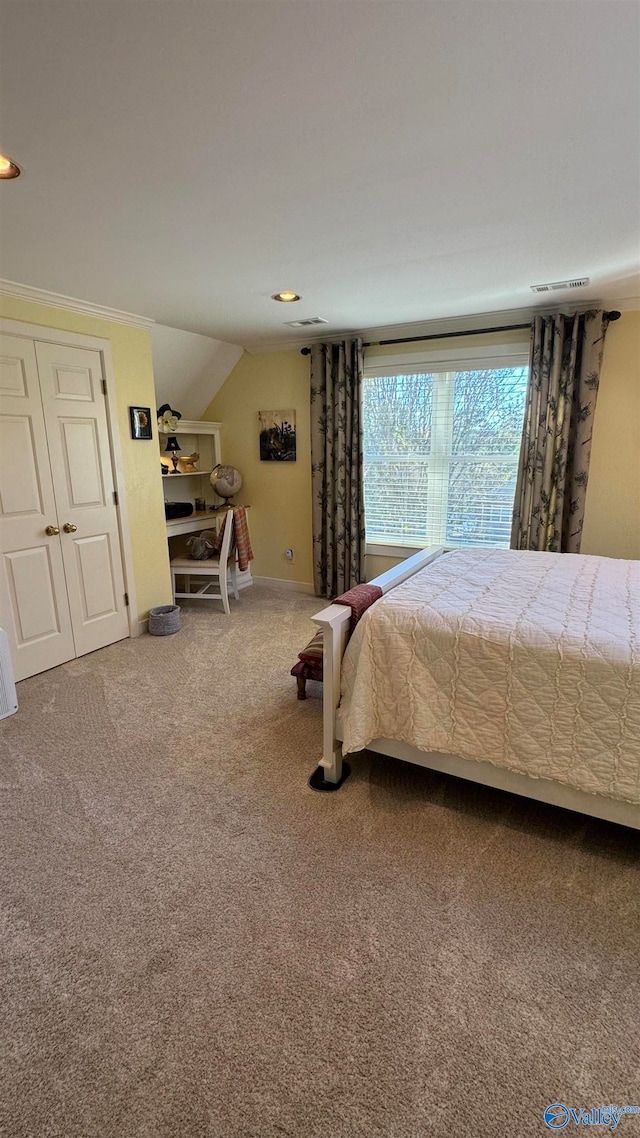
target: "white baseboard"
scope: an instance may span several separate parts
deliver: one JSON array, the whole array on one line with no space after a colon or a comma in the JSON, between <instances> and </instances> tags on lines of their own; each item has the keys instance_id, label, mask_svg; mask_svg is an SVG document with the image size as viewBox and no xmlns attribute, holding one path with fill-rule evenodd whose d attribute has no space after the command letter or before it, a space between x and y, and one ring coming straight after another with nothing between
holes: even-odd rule
<instances>
[{"instance_id":1,"label":"white baseboard","mask_svg":"<svg viewBox=\"0 0 640 1138\"><path fill-rule=\"evenodd\" d=\"M277 578L258 576L253 576L253 580L256 585L261 585L278 588L288 591L292 591L314 596L315 592L314 587L312 583L303 582Z\"/></svg>"},{"instance_id":2,"label":"white baseboard","mask_svg":"<svg viewBox=\"0 0 640 1138\"><path fill-rule=\"evenodd\" d=\"M148 632L148 618L138 622L138 630L134 635L138 636Z\"/></svg>"}]
</instances>

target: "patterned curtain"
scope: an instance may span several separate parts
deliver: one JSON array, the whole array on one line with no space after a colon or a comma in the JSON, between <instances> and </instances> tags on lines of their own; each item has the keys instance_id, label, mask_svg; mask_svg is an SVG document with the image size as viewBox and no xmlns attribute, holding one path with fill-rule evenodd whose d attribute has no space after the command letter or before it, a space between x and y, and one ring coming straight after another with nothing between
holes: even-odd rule
<instances>
[{"instance_id":1,"label":"patterned curtain","mask_svg":"<svg viewBox=\"0 0 640 1138\"><path fill-rule=\"evenodd\" d=\"M511 548L543 551L579 553L583 525L593 425L605 336L609 319L601 309L572 315L536 316L533 322L530 355L530 369L511 538Z\"/></svg>"},{"instance_id":2,"label":"patterned curtain","mask_svg":"<svg viewBox=\"0 0 640 1138\"><path fill-rule=\"evenodd\" d=\"M314 579L316 596L333 597L364 581L365 538L362 419L361 409L363 368L362 341L356 339L334 344L313 345L311 352L311 445L312 467Z\"/></svg>"}]
</instances>

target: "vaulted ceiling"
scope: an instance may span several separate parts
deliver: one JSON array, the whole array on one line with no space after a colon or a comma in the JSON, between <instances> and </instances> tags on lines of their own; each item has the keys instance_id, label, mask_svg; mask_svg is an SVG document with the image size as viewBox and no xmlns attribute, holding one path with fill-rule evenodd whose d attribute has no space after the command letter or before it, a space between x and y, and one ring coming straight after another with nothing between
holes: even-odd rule
<instances>
[{"instance_id":1,"label":"vaulted ceiling","mask_svg":"<svg viewBox=\"0 0 640 1138\"><path fill-rule=\"evenodd\" d=\"M327 318L324 334L530 305L532 284L588 275L593 283L581 296L607 300L640 295L640 8L628 0L183 0L9 0L2 4L0 149L24 167L20 179L0 185L1 276L151 317L162 323L252 347L300 340L284 322L311 315ZM275 304L272 292L295 289L304 299L296 305Z\"/></svg>"}]
</instances>

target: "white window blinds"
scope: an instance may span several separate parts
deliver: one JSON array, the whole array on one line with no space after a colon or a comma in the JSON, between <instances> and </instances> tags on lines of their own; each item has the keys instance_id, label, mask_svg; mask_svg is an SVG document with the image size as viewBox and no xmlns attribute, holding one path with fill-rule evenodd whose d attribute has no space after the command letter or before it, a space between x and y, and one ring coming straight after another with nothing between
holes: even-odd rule
<instances>
[{"instance_id":1,"label":"white window blinds","mask_svg":"<svg viewBox=\"0 0 640 1138\"><path fill-rule=\"evenodd\" d=\"M511 367L413 371L409 374L367 374L364 383L364 466L367 543L414 546L439 543L455 546L508 546L522 431L528 370L526 366Z\"/></svg>"}]
</instances>

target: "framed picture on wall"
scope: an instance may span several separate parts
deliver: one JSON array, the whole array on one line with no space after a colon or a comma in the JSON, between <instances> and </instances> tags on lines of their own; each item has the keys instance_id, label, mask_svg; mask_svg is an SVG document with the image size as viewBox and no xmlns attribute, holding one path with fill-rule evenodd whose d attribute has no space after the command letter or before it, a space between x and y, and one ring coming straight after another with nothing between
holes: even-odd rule
<instances>
[{"instance_id":1,"label":"framed picture on wall","mask_svg":"<svg viewBox=\"0 0 640 1138\"><path fill-rule=\"evenodd\" d=\"M260 461L296 461L296 414L294 409L284 411L259 411L259 418L260 440Z\"/></svg>"},{"instance_id":2,"label":"framed picture on wall","mask_svg":"<svg viewBox=\"0 0 640 1138\"><path fill-rule=\"evenodd\" d=\"M151 411L149 407L139 407L129 406L130 415L131 437L134 439L152 439L152 426Z\"/></svg>"}]
</instances>

